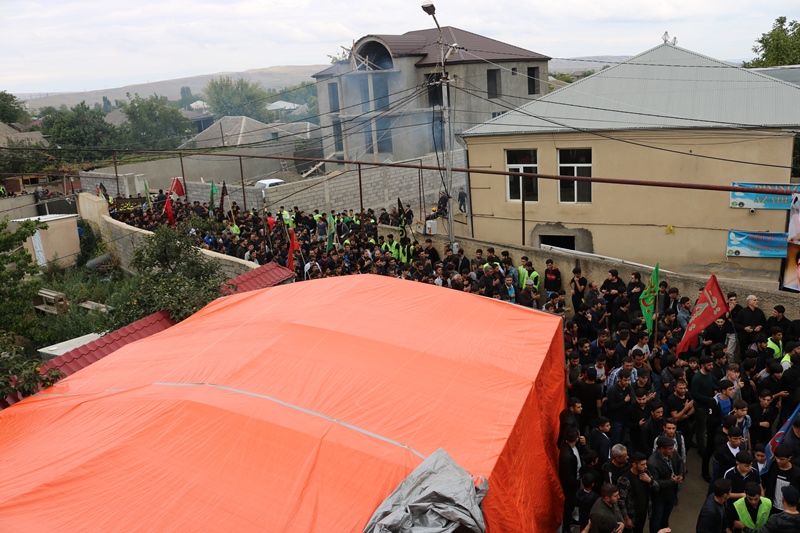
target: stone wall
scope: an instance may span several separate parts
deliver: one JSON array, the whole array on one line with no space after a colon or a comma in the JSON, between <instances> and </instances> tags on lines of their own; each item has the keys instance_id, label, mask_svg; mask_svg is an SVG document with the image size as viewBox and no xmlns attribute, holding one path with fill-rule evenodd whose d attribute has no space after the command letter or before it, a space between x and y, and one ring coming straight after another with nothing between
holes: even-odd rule
<instances>
[{"instance_id":1,"label":"stone wall","mask_svg":"<svg viewBox=\"0 0 800 533\"><path fill-rule=\"evenodd\" d=\"M568 281L572 277L572 268L581 267L582 275L590 281L595 281L600 285L607 278L608 270L617 269L621 279L627 283L632 272L639 271L644 282L652 273L652 268L645 268L623 262L535 248L523 248L518 246L500 245L457 236L457 245L464 249L467 257L473 258L476 250L480 248L485 252L487 247L494 247L496 255L500 256L501 251L508 250L516 267L522 255L527 256L539 273L543 275L546 259L552 259L561 272L563 289L568 290ZM768 318L774 306L780 304L786 308L786 316L791 320L800 318L800 301L796 294L777 290L777 280L773 290L760 283L754 283L743 279L717 278L723 292L737 292L740 305L745 305L745 297L750 294L756 294L759 298L759 305ZM708 277L696 276L664 271L660 272L660 280L667 281L671 287L678 287L683 295L696 299L698 290L708 281ZM448 244L447 235L433 235L415 234L414 238L422 243L426 238L430 238L442 257ZM379 226L379 235L396 234L396 227Z\"/></svg>"},{"instance_id":2,"label":"stone wall","mask_svg":"<svg viewBox=\"0 0 800 533\"><path fill-rule=\"evenodd\" d=\"M360 199L358 169L354 166L349 170L338 174L308 179L265 189L246 188L248 210L262 206L273 213L281 206L288 208L297 206L304 210L318 209L322 211L352 209L356 211L360 208ZM361 187L364 207L377 210L382 207L389 208L396 205L398 196L404 203L410 203L418 218L421 206L419 170L391 167L369 167L365 163L362 167ZM438 171L424 170L422 183L424 204L428 211L438 200L443 178ZM210 194L210 183L188 182L187 194L190 201L208 202ZM241 187L235 184L227 184L230 200L243 207ZM466 177L464 173L453 173L453 199L457 197L458 187L465 187ZM465 167L465 150L454 151L453 167ZM434 154L421 158L422 166L444 165L444 160L437 161ZM416 165L419 159L403 162ZM221 184L217 183L217 188L221 193ZM219 193L214 200L219 203Z\"/></svg>"}]
</instances>

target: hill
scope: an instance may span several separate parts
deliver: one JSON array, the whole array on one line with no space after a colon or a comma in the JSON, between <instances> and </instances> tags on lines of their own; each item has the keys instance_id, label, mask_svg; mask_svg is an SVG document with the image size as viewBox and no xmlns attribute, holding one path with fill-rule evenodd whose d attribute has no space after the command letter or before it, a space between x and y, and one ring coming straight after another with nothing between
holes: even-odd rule
<instances>
[{"instance_id":1,"label":"hill","mask_svg":"<svg viewBox=\"0 0 800 533\"><path fill-rule=\"evenodd\" d=\"M582 57L563 59L550 59L548 68L550 73L569 73L578 71L595 70L599 70L605 65L612 66L631 58L633 56L591 56L587 57Z\"/></svg>"},{"instance_id":2,"label":"hill","mask_svg":"<svg viewBox=\"0 0 800 533\"><path fill-rule=\"evenodd\" d=\"M222 76L229 76L233 78L243 78L251 82L258 82L265 88L279 89L312 80L311 75L328 67L330 65L304 65L300 66L276 66L260 69L253 69L241 72L224 72L132 85L121 87L73 93L52 93L46 96L28 95L16 95L25 101L30 109L37 109L49 106L58 107L64 104L71 108L84 99L89 106L102 102L102 97L106 96L112 101L126 98L126 93L137 93L141 96L159 94L177 101L180 97L180 87L189 86L194 94L199 94L211 79Z\"/></svg>"}]
</instances>

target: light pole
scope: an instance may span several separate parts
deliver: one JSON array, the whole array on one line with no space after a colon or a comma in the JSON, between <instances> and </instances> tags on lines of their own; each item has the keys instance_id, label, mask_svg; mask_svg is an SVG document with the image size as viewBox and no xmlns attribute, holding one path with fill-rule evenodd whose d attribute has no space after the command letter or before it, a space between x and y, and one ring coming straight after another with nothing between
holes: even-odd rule
<instances>
[{"instance_id":1,"label":"light pole","mask_svg":"<svg viewBox=\"0 0 800 533\"><path fill-rule=\"evenodd\" d=\"M423 11L432 17L439 31L440 56L441 72L440 82L442 93L442 119L445 136L445 148L444 152L445 161L447 190L445 191L448 197L447 202L449 247L455 254L452 200L452 187L453 183L452 164L452 127L449 115L449 92L448 88L449 82L445 67L445 62L457 47L456 43L450 45L444 41L442 30L435 16L435 7L432 2L426 2L421 5ZM445 54L445 47L449 48Z\"/></svg>"}]
</instances>

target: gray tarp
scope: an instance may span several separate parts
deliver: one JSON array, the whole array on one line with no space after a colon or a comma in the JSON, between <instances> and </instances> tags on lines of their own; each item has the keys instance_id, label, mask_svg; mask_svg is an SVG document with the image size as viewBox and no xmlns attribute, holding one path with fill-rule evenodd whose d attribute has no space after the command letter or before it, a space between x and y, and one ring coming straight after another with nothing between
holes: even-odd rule
<instances>
[{"instance_id":1,"label":"gray tarp","mask_svg":"<svg viewBox=\"0 0 800 533\"><path fill-rule=\"evenodd\" d=\"M488 490L488 481L484 478L480 478L480 483L476 486L473 478L448 455L443 449L439 449L422 462L393 492L376 510L363 533L451 533L457 530L476 533L485 533L485 526L482 509L480 505Z\"/></svg>"}]
</instances>

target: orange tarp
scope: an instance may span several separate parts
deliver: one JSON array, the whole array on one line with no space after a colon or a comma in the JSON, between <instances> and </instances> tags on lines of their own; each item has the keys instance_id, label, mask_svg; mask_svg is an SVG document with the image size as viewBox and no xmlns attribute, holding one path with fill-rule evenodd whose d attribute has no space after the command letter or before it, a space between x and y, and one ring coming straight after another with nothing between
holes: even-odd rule
<instances>
[{"instance_id":1,"label":"orange tarp","mask_svg":"<svg viewBox=\"0 0 800 533\"><path fill-rule=\"evenodd\" d=\"M557 475L558 414L564 405L561 318L494 300L422 284L364 274L282 286L221 298L185 321L162 332L126 346L41 393L0 412L0 522L3 530L44 529L54 531L215 531L360 532L383 499L427 456L440 447L471 474L489 478L489 491L483 505L490 533L554 531L559 524L562 506Z\"/></svg>"}]
</instances>

